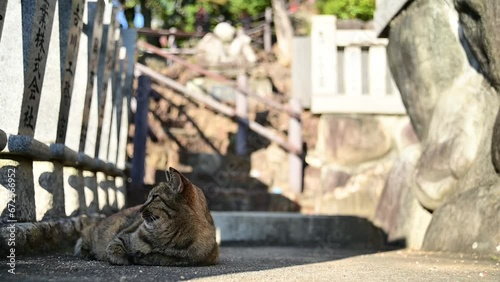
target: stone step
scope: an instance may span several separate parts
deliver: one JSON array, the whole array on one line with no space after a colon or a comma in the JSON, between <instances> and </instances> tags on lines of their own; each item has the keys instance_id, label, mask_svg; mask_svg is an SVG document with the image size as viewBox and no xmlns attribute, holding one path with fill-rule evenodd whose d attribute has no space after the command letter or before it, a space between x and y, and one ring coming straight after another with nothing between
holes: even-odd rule
<instances>
[{"instance_id":1,"label":"stone step","mask_svg":"<svg viewBox=\"0 0 500 282\"><path fill-rule=\"evenodd\" d=\"M308 215L297 213L267 212L223 212L211 211L215 223L218 242L222 245L281 246L320 247L324 249L342 247L372 249L386 249L386 242L384 233L373 225L366 219L349 216L332 216ZM103 217L104 216L95 214L90 216L85 216L33 223L16 223L16 254L51 252L67 248L71 249L83 228ZM8 239L13 230L9 225L0 226L0 252L8 250Z\"/></svg>"},{"instance_id":2,"label":"stone step","mask_svg":"<svg viewBox=\"0 0 500 282\"><path fill-rule=\"evenodd\" d=\"M340 216L308 215L297 213L259 212L212 212L217 231L218 240L223 245L266 245L299 246L342 247L354 247L379 249L386 246L386 238L383 231L372 224L369 220L352 216Z\"/></svg>"}]
</instances>

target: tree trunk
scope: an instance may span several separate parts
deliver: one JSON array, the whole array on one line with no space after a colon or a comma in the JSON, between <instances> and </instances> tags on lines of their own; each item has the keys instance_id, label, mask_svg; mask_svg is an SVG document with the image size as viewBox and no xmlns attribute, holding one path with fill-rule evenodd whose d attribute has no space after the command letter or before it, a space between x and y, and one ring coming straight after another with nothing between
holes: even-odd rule
<instances>
[{"instance_id":1,"label":"tree trunk","mask_svg":"<svg viewBox=\"0 0 500 282\"><path fill-rule=\"evenodd\" d=\"M287 66L291 63L291 45L293 34L293 29L290 18L289 18L287 13L285 1L283 0L272 0L272 3L274 15L274 23L277 40L278 49L277 56L281 64Z\"/></svg>"}]
</instances>

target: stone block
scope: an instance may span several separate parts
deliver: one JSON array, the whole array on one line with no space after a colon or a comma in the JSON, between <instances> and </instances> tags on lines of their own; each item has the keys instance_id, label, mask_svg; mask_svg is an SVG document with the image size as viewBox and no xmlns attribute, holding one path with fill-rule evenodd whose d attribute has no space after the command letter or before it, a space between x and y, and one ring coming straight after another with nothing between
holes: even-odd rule
<instances>
[{"instance_id":1,"label":"stone block","mask_svg":"<svg viewBox=\"0 0 500 282\"><path fill-rule=\"evenodd\" d=\"M322 214L337 215L349 215L372 219L375 214L376 208L385 185L390 169L392 165L392 161L386 161L375 164L370 167L362 169L355 174L353 173L347 181L345 185L334 188L331 192L324 192L316 211ZM331 187L324 187L329 184L323 177L332 177L327 173L322 173L322 185L322 190L327 191Z\"/></svg>"},{"instance_id":2,"label":"stone block","mask_svg":"<svg viewBox=\"0 0 500 282\"><path fill-rule=\"evenodd\" d=\"M377 119L373 117L348 117L329 115L322 115L319 122L316 151L324 156L324 160L331 163L335 163L343 165L354 165L376 159L382 157L390 151L392 147L392 140L391 136Z\"/></svg>"},{"instance_id":3,"label":"stone block","mask_svg":"<svg viewBox=\"0 0 500 282\"><path fill-rule=\"evenodd\" d=\"M248 212L212 212L216 227L220 233L222 243L282 245L319 245L323 247L336 245L342 246L378 248L384 243L381 231L374 227L368 220L360 218L347 216L315 216L290 213Z\"/></svg>"}]
</instances>

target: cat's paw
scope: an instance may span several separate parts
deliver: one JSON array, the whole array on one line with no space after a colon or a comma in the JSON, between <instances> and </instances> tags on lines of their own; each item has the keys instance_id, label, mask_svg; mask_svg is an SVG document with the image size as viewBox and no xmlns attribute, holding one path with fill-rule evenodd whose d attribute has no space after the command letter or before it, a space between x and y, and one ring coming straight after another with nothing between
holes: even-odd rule
<instances>
[{"instance_id":1,"label":"cat's paw","mask_svg":"<svg viewBox=\"0 0 500 282\"><path fill-rule=\"evenodd\" d=\"M129 265L130 263L124 246L122 241L120 240L113 240L107 247L106 251L107 259L110 264L117 265Z\"/></svg>"}]
</instances>

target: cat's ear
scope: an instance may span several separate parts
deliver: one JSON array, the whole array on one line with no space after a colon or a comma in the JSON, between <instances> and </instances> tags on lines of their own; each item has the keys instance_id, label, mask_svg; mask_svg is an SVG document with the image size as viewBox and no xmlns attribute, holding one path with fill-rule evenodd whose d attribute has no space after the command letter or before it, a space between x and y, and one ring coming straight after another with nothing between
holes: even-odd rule
<instances>
[{"instance_id":1,"label":"cat's ear","mask_svg":"<svg viewBox=\"0 0 500 282\"><path fill-rule=\"evenodd\" d=\"M169 185L173 192L179 194L177 193L182 193L184 189L184 181L185 177L179 172L175 169L171 167L170 167L168 172L166 173L170 176L167 178L167 182L171 185Z\"/></svg>"}]
</instances>

